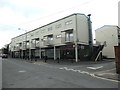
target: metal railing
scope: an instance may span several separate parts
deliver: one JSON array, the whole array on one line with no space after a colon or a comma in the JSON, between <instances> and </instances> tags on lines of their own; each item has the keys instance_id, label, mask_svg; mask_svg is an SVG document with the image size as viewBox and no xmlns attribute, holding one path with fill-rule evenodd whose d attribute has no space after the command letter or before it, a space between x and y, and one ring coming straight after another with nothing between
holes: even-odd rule
<instances>
[{"instance_id":1,"label":"metal railing","mask_svg":"<svg viewBox=\"0 0 120 90\"><path fill-rule=\"evenodd\" d=\"M62 37L61 40L62 43L65 43L74 42L74 38L73 37L65 38L67 37Z\"/></svg>"},{"instance_id":2,"label":"metal railing","mask_svg":"<svg viewBox=\"0 0 120 90\"><path fill-rule=\"evenodd\" d=\"M51 45L53 45L53 40L47 40L45 41L44 42L45 47L46 46Z\"/></svg>"}]
</instances>

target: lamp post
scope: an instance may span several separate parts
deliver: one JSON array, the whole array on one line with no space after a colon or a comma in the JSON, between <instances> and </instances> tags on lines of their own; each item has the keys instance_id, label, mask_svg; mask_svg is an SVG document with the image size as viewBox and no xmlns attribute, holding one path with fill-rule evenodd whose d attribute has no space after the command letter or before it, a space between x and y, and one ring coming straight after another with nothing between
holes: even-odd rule
<instances>
[{"instance_id":1,"label":"lamp post","mask_svg":"<svg viewBox=\"0 0 120 90\"><path fill-rule=\"evenodd\" d=\"M26 57L27 55L27 30L19 28L17 29L20 30L24 30L25 32L25 43L26 53ZM23 49L22 51L22 59L23 57Z\"/></svg>"}]
</instances>

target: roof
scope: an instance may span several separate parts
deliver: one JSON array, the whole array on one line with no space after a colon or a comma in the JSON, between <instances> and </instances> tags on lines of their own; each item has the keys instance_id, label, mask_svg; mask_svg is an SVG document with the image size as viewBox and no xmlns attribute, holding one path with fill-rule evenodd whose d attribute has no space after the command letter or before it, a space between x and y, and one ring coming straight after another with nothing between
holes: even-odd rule
<instances>
[{"instance_id":1,"label":"roof","mask_svg":"<svg viewBox=\"0 0 120 90\"><path fill-rule=\"evenodd\" d=\"M80 13L74 13L72 14L67 16L57 20L47 24L37 28L32 30L25 33L12 38L13 39L23 35L27 33L29 33L36 30L46 26L59 21L69 17L75 15L83 15L87 18L88 17L84 14Z\"/></svg>"},{"instance_id":2,"label":"roof","mask_svg":"<svg viewBox=\"0 0 120 90\"><path fill-rule=\"evenodd\" d=\"M116 27L120 29L117 25L105 25L95 30L96 31L102 28L107 27Z\"/></svg>"}]
</instances>

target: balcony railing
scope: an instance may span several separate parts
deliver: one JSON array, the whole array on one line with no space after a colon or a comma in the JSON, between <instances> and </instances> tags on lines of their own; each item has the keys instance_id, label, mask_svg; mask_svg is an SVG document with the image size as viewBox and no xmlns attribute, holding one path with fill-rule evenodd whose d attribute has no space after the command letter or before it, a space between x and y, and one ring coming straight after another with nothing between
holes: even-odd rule
<instances>
[{"instance_id":1,"label":"balcony railing","mask_svg":"<svg viewBox=\"0 0 120 90\"><path fill-rule=\"evenodd\" d=\"M35 47L38 48L39 48L39 44L41 43L37 42Z\"/></svg>"},{"instance_id":2,"label":"balcony railing","mask_svg":"<svg viewBox=\"0 0 120 90\"><path fill-rule=\"evenodd\" d=\"M61 40L62 43L70 43L74 42L74 38L73 37L65 38L67 37L62 37Z\"/></svg>"},{"instance_id":3,"label":"balcony railing","mask_svg":"<svg viewBox=\"0 0 120 90\"><path fill-rule=\"evenodd\" d=\"M23 50L28 49L29 49L29 45L23 45L23 49L22 47Z\"/></svg>"},{"instance_id":4,"label":"balcony railing","mask_svg":"<svg viewBox=\"0 0 120 90\"><path fill-rule=\"evenodd\" d=\"M53 40L47 40L45 41L44 42L45 47L46 46L50 46L53 45Z\"/></svg>"},{"instance_id":5,"label":"balcony railing","mask_svg":"<svg viewBox=\"0 0 120 90\"><path fill-rule=\"evenodd\" d=\"M18 46L16 46L15 50L18 51L20 50L20 47Z\"/></svg>"},{"instance_id":6,"label":"balcony railing","mask_svg":"<svg viewBox=\"0 0 120 90\"><path fill-rule=\"evenodd\" d=\"M39 42L37 43L33 43L31 44L31 48L36 49L34 48L39 48Z\"/></svg>"},{"instance_id":7,"label":"balcony railing","mask_svg":"<svg viewBox=\"0 0 120 90\"><path fill-rule=\"evenodd\" d=\"M21 50L23 48L20 46L16 46L15 50L16 48L16 52L17 51Z\"/></svg>"}]
</instances>

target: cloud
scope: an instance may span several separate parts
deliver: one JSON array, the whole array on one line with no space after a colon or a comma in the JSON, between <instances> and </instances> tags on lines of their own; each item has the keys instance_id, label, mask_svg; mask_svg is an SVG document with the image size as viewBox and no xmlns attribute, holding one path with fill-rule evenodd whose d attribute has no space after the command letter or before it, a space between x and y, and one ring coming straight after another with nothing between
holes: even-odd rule
<instances>
[{"instance_id":1,"label":"cloud","mask_svg":"<svg viewBox=\"0 0 120 90\"><path fill-rule=\"evenodd\" d=\"M0 18L0 24L17 24L21 22L23 22L23 20L27 19L22 15L20 14L22 13L14 12L11 8L7 7L2 7L4 8L0 8L0 13L1 11Z\"/></svg>"},{"instance_id":2,"label":"cloud","mask_svg":"<svg viewBox=\"0 0 120 90\"><path fill-rule=\"evenodd\" d=\"M111 24L111 25L115 24L116 26L118 19L118 12L117 8L118 0L0 0L0 36L1 40L0 41L2 46L2 43L8 43L11 39L13 37L18 35L22 33L24 33L24 31L20 31L22 32L20 33L17 32L21 32L16 29L20 27L21 28L28 30L28 31L36 28L48 23L56 20L72 13L85 13L86 15L90 13L92 14L91 18L93 23L93 30L94 30L106 24ZM5 38L2 38L3 37Z\"/></svg>"}]
</instances>

